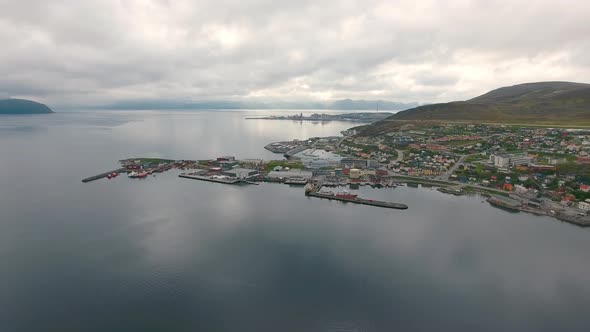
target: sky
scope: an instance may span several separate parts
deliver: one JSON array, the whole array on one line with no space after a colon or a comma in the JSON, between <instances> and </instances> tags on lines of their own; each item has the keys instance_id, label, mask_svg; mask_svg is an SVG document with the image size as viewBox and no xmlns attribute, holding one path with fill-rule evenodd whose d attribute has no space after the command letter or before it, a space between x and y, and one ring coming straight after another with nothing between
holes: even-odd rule
<instances>
[{"instance_id":1,"label":"sky","mask_svg":"<svg viewBox=\"0 0 590 332\"><path fill-rule=\"evenodd\" d=\"M498 87L528 82L561 80L590 83L590 1L572 0L551 1L539 0L426 1L268 0L144 0L0 0L0 97L28 98L59 106L89 106L129 100L164 99L186 100L295 101L353 99L373 99L426 103L468 99Z\"/></svg>"}]
</instances>

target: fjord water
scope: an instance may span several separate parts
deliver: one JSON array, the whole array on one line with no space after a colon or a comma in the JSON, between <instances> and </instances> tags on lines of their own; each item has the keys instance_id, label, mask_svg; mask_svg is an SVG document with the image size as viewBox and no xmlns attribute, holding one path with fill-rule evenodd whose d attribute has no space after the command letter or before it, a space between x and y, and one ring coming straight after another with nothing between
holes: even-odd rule
<instances>
[{"instance_id":1,"label":"fjord water","mask_svg":"<svg viewBox=\"0 0 590 332\"><path fill-rule=\"evenodd\" d=\"M401 211L347 204L305 197L301 188L283 185L231 186L180 179L174 171L137 181L125 177L82 184L82 178L116 168L118 159L141 156L181 159L205 159L227 154L245 158L277 158L262 147L271 141L334 135L352 125L344 122L319 123L284 121L243 120L247 116L272 114L268 111L167 111L105 112L83 111L34 116L0 116L0 331L430 331L434 330L521 331L587 331L590 300L590 231L547 218L500 210L483 203L481 197L453 197L426 188L360 189L363 196L406 203L410 209Z\"/></svg>"}]
</instances>

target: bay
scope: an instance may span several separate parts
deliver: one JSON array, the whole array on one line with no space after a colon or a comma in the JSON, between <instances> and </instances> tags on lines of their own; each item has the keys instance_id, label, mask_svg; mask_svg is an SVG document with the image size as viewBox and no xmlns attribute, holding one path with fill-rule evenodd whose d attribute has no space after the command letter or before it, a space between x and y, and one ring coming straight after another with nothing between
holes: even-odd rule
<instances>
[{"instance_id":1,"label":"bay","mask_svg":"<svg viewBox=\"0 0 590 332\"><path fill-rule=\"evenodd\" d=\"M586 331L590 291L590 231L548 218L509 212L489 206L480 196L449 197L430 188L360 189L362 196L405 203L410 207L403 212L305 197L302 188L283 185L231 186L180 179L174 171L140 181L125 177L82 184L81 178L117 168L117 160L132 157L157 157L179 159L207 159L229 154L241 158L281 158L263 149L268 142L337 134L355 124L343 122L322 123L244 119L249 116L284 114L292 111L78 111L36 116L0 116L0 331L430 331L434 330L523 331Z\"/></svg>"}]
</instances>

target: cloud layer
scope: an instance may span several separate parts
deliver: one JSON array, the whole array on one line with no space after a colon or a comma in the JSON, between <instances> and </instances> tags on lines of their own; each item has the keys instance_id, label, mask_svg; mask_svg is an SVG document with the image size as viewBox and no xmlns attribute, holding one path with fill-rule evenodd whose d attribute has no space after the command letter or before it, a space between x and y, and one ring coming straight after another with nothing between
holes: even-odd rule
<instances>
[{"instance_id":1,"label":"cloud layer","mask_svg":"<svg viewBox=\"0 0 590 332\"><path fill-rule=\"evenodd\" d=\"M580 1L421 1L344 1L202 0L196 1L174 0L88 0L68 1L0 0L0 97L18 97L31 98L57 105L92 105L123 100L153 99L214 100L328 100L345 98L429 102L447 101L469 98L497 87L532 81L559 80L590 82L590 2Z\"/></svg>"}]
</instances>

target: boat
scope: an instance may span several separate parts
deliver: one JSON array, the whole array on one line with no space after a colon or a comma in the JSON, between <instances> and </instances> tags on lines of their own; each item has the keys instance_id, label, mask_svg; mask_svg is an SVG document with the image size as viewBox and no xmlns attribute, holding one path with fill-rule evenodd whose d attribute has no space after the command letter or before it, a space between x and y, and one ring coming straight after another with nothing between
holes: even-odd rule
<instances>
[{"instance_id":1,"label":"boat","mask_svg":"<svg viewBox=\"0 0 590 332\"><path fill-rule=\"evenodd\" d=\"M356 194L352 194L347 191L343 191L338 193L337 194L336 192L335 197L340 198L355 200L357 199L358 195Z\"/></svg>"},{"instance_id":2,"label":"boat","mask_svg":"<svg viewBox=\"0 0 590 332\"><path fill-rule=\"evenodd\" d=\"M147 172L142 172L140 173L136 172L132 172L127 176L130 178L146 178L149 173Z\"/></svg>"}]
</instances>

